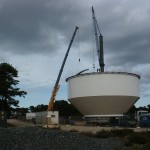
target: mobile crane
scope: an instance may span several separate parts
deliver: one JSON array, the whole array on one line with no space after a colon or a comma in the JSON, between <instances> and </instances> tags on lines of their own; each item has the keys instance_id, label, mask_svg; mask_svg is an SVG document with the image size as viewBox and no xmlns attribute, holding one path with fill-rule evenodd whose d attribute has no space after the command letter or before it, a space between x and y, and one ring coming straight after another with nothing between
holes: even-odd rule
<instances>
[{"instance_id":1,"label":"mobile crane","mask_svg":"<svg viewBox=\"0 0 150 150\"><path fill-rule=\"evenodd\" d=\"M96 45L98 57L99 64L101 72L104 72L104 68L105 64L104 63L103 48L103 37L101 33L96 19L94 9L92 5L92 14L93 22L95 37ZM98 36L99 33L99 38Z\"/></svg>"},{"instance_id":2,"label":"mobile crane","mask_svg":"<svg viewBox=\"0 0 150 150\"><path fill-rule=\"evenodd\" d=\"M72 37L70 42L66 53L60 69L56 82L53 89L51 97L49 103L47 110L47 112L54 110L53 109L53 104L55 100L55 97L58 91L60 86L59 83L61 77L64 67L66 61L70 50L72 44L77 31L79 28L76 26ZM50 123L50 121L48 121L50 118L47 118L47 124L48 126ZM48 113L46 114L48 115ZM50 116L46 116L48 117Z\"/></svg>"}]
</instances>

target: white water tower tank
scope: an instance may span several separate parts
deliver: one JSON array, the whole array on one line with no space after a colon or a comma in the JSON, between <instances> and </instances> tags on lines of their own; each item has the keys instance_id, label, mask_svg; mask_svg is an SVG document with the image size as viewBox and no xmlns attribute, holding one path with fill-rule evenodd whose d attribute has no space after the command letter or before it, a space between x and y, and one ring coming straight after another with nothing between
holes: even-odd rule
<instances>
[{"instance_id":1,"label":"white water tower tank","mask_svg":"<svg viewBox=\"0 0 150 150\"><path fill-rule=\"evenodd\" d=\"M139 82L140 76L136 74L123 72L101 72L97 73L92 73L82 74L70 77L66 80L68 84L68 99L72 105L73 104L84 116L84 117L88 117L117 116L123 116L130 108L132 106L136 103L139 98Z\"/></svg>"}]
</instances>

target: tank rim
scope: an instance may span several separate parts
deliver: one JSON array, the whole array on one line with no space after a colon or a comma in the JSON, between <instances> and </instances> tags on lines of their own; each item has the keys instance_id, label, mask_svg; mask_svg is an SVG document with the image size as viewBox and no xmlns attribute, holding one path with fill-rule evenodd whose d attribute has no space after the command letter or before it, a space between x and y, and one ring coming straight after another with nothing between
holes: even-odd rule
<instances>
[{"instance_id":1,"label":"tank rim","mask_svg":"<svg viewBox=\"0 0 150 150\"><path fill-rule=\"evenodd\" d=\"M66 77L66 82L71 79L74 78L87 75L101 74L118 74L129 75L134 76L140 79L140 75L134 73L124 72L90 72L92 73L87 73L81 74L77 75L79 74L71 76L67 78Z\"/></svg>"}]
</instances>

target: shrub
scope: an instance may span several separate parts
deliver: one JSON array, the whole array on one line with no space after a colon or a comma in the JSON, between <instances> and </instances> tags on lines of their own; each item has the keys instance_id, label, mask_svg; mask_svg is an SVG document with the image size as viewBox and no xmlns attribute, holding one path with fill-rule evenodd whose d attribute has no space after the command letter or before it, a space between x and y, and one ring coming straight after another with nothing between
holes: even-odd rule
<instances>
[{"instance_id":1,"label":"shrub","mask_svg":"<svg viewBox=\"0 0 150 150\"><path fill-rule=\"evenodd\" d=\"M143 146L143 150L149 150L150 148L150 140L148 144L147 142L147 144Z\"/></svg>"},{"instance_id":2,"label":"shrub","mask_svg":"<svg viewBox=\"0 0 150 150\"><path fill-rule=\"evenodd\" d=\"M149 140L147 136L146 137L146 133L142 132L143 133L137 133L131 134L128 138L129 141L136 144L146 144L148 141Z\"/></svg>"},{"instance_id":3,"label":"shrub","mask_svg":"<svg viewBox=\"0 0 150 150\"><path fill-rule=\"evenodd\" d=\"M135 132L131 129L115 129L117 130L112 130L111 132L112 136L120 137L124 137L132 134Z\"/></svg>"},{"instance_id":4,"label":"shrub","mask_svg":"<svg viewBox=\"0 0 150 150\"><path fill-rule=\"evenodd\" d=\"M144 149L143 149L141 145L135 145L131 148L129 149L132 150L146 150Z\"/></svg>"},{"instance_id":5,"label":"shrub","mask_svg":"<svg viewBox=\"0 0 150 150\"><path fill-rule=\"evenodd\" d=\"M133 145L133 143L128 140L127 139L124 143L125 146L128 147L134 146Z\"/></svg>"},{"instance_id":6,"label":"shrub","mask_svg":"<svg viewBox=\"0 0 150 150\"><path fill-rule=\"evenodd\" d=\"M150 131L146 131L145 134L147 137L148 138L150 139Z\"/></svg>"},{"instance_id":7,"label":"shrub","mask_svg":"<svg viewBox=\"0 0 150 150\"><path fill-rule=\"evenodd\" d=\"M150 142L149 144L141 145L135 145L129 149L132 150L150 150Z\"/></svg>"},{"instance_id":8,"label":"shrub","mask_svg":"<svg viewBox=\"0 0 150 150\"><path fill-rule=\"evenodd\" d=\"M88 137L92 137L95 138L96 136L96 135L90 132L82 132L80 133Z\"/></svg>"},{"instance_id":9,"label":"shrub","mask_svg":"<svg viewBox=\"0 0 150 150\"><path fill-rule=\"evenodd\" d=\"M115 130L108 131L104 130L100 131L95 134L95 135L97 138L101 138L116 137L124 137L132 134L135 132L131 129L117 129Z\"/></svg>"},{"instance_id":10,"label":"shrub","mask_svg":"<svg viewBox=\"0 0 150 150\"><path fill-rule=\"evenodd\" d=\"M70 132L78 132L78 130L74 129L70 130L68 131Z\"/></svg>"},{"instance_id":11,"label":"shrub","mask_svg":"<svg viewBox=\"0 0 150 150\"><path fill-rule=\"evenodd\" d=\"M16 126L8 123L7 122L7 127L14 127Z\"/></svg>"},{"instance_id":12,"label":"shrub","mask_svg":"<svg viewBox=\"0 0 150 150\"><path fill-rule=\"evenodd\" d=\"M98 132L97 131L96 136L98 138L106 138L111 137L111 132L103 130Z\"/></svg>"}]
</instances>

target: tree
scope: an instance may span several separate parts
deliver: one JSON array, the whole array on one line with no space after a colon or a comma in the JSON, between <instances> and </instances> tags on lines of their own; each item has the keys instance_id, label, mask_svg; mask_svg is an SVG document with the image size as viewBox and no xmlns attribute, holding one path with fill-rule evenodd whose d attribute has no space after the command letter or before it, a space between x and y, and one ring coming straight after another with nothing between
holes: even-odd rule
<instances>
[{"instance_id":1,"label":"tree","mask_svg":"<svg viewBox=\"0 0 150 150\"><path fill-rule=\"evenodd\" d=\"M23 97L28 93L24 91L19 90L21 89L16 86L19 84L19 81L17 80L18 76L18 70L16 69L11 65L7 63L1 63L0 66L0 109L6 110L7 111L9 110L11 106L13 106L17 107L19 102L19 101L15 99L16 96Z\"/></svg>"},{"instance_id":2,"label":"tree","mask_svg":"<svg viewBox=\"0 0 150 150\"><path fill-rule=\"evenodd\" d=\"M148 111L149 113L150 111L150 104L147 105Z\"/></svg>"},{"instance_id":3,"label":"tree","mask_svg":"<svg viewBox=\"0 0 150 150\"><path fill-rule=\"evenodd\" d=\"M30 106L29 108L30 112L35 112L35 107L34 106Z\"/></svg>"},{"instance_id":4,"label":"tree","mask_svg":"<svg viewBox=\"0 0 150 150\"><path fill-rule=\"evenodd\" d=\"M58 100L60 101L55 101L53 106L53 110L55 111L59 111L59 115L62 116L68 116L66 117L71 116L82 116L80 112L71 104L70 105L67 101L63 100ZM30 106L29 108L30 112L34 112L47 111L48 105L40 104L41 105L34 106Z\"/></svg>"},{"instance_id":5,"label":"tree","mask_svg":"<svg viewBox=\"0 0 150 150\"><path fill-rule=\"evenodd\" d=\"M47 105L42 104L38 105L34 107L35 106L30 106L29 108L30 112L34 112L47 111L48 105Z\"/></svg>"},{"instance_id":6,"label":"tree","mask_svg":"<svg viewBox=\"0 0 150 150\"><path fill-rule=\"evenodd\" d=\"M21 107L23 108L15 108L13 111L16 116L20 116L23 117L24 116L25 118L26 114L27 112L28 114L29 110L28 108Z\"/></svg>"},{"instance_id":7,"label":"tree","mask_svg":"<svg viewBox=\"0 0 150 150\"><path fill-rule=\"evenodd\" d=\"M134 120L135 118L135 116L137 109L134 104L128 111L126 114L127 115L128 115L131 120Z\"/></svg>"},{"instance_id":8,"label":"tree","mask_svg":"<svg viewBox=\"0 0 150 150\"><path fill-rule=\"evenodd\" d=\"M60 100L62 101L55 101L53 107L54 110L58 110L61 117L62 116L82 116L80 112L71 104L70 105L67 101L63 100Z\"/></svg>"}]
</instances>

